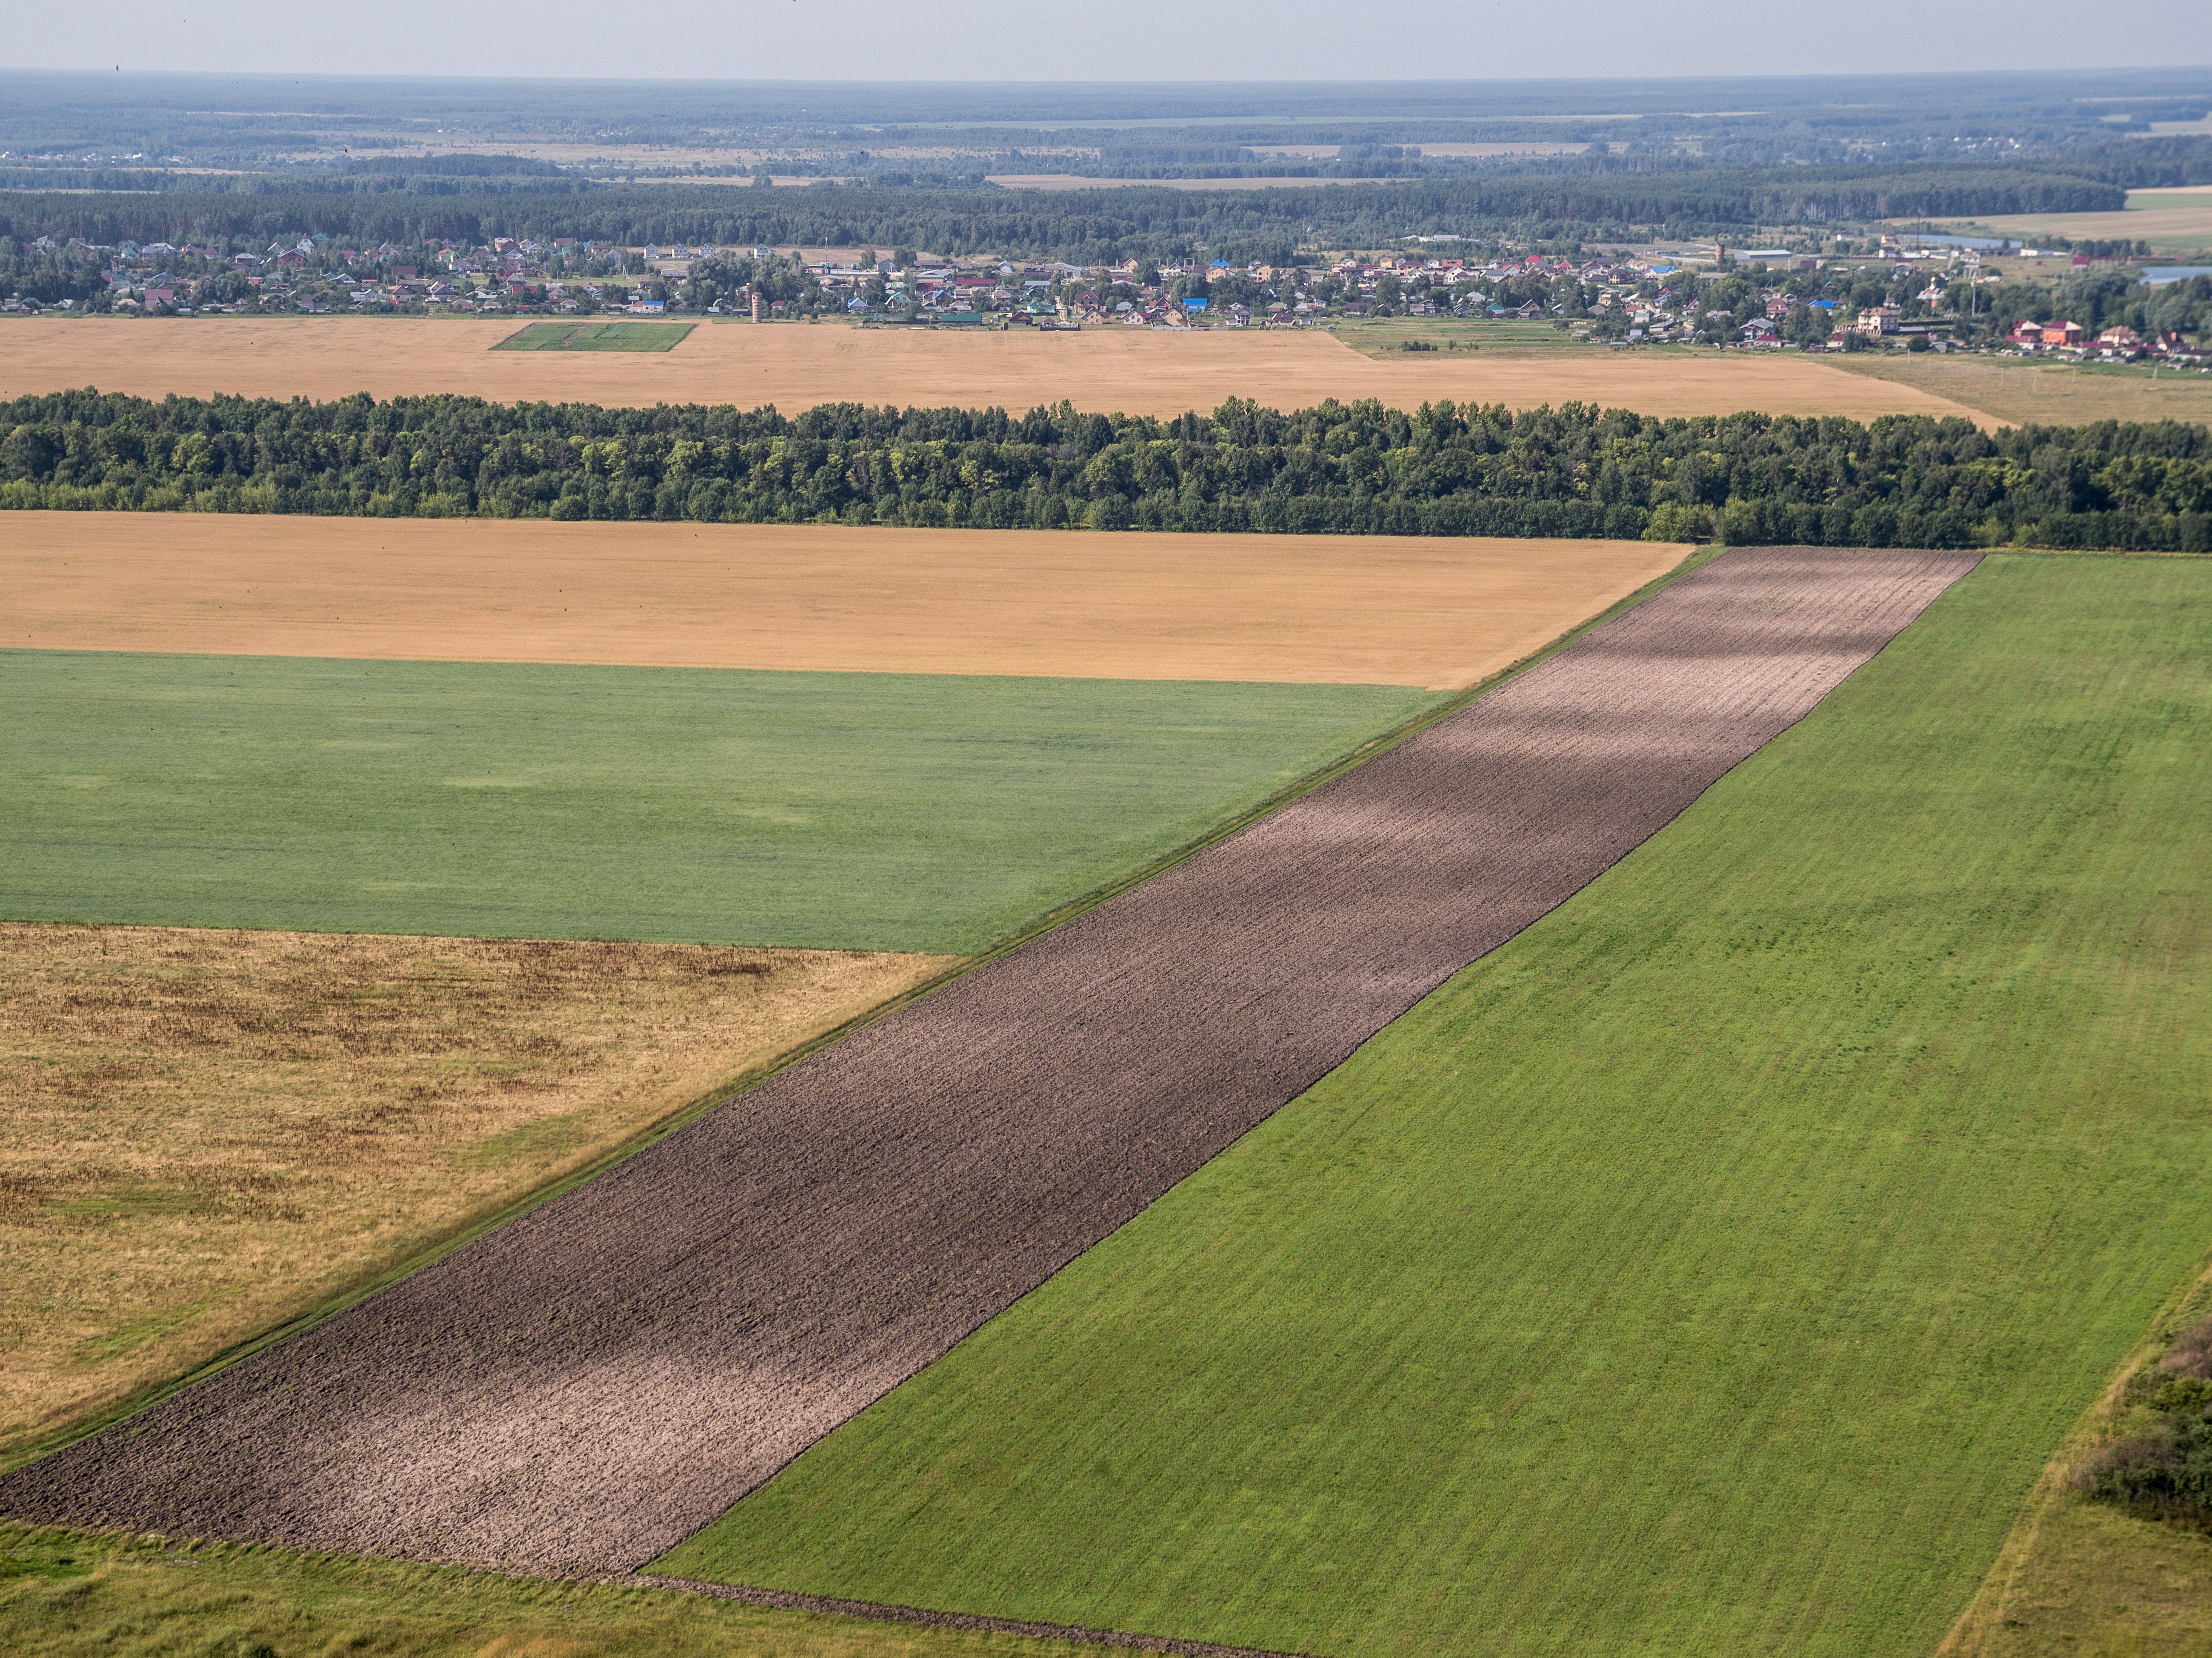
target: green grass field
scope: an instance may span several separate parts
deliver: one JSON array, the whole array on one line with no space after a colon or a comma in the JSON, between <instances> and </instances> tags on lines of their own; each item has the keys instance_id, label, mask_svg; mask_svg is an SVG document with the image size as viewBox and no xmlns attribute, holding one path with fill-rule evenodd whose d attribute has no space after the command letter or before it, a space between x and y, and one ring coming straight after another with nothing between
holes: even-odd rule
<instances>
[{"instance_id":1,"label":"green grass field","mask_svg":"<svg viewBox=\"0 0 2212 1658\"><path fill-rule=\"evenodd\" d=\"M1361 354L1385 361L1398 359L1411 342L1420 342L1443 352L1478 350L1502 355L1553 355L1563 352L1593 355L1609 349L1575 337L1550 320L1513 319L1456 319L1448 317L1354 319L1331 324L1328 331Z\"/></svg>"},{"instance_id":2,"label":"green grass field","mask_svg":"<svg viewBox=\"0 0 2212 1658\"><path fill-rule=\"evenodd\" d=\"M1196 683L0 652L0 915L19 919L532 937L592 937L970 952L1208 831L1434 701L1437 694L1405 688Z\"/></svg>"},{"instance_id":3,"label":"green grass field","mask_svg":"<svg viewBox=\"0 0 2212 1658\"><path fill-rule=\"evenodd\" d=\"M1928 1654L1967 1603L2048 1457L2212 1242L2212 562L1995 557L1818 709L1583 894L1431 997L1299 1101L659 1564L686 1576L1322 1654Z\"/></svg>"},{"instance_id":4,"label":"green grass field","mask_svg":"<svg viewBox=\"0 0 2212 1658\"><path fill-rule=\"evenodd\" d=\"M1075 1658L1085 1649L1003 1637L891 1626L847 1619L766 1611L685 1594L514 1580L491 1574L296 1554L279 1549L216 1545L166 1546L157 1540L39 1530L0 1521L0 1649L14 1658L299 1658L319 1654L404 1658Z\"/></svg>"},{"instance_id":5,"label":"green grass field","mask_svg":"<svg viewBox=\"0 0 2212 1658\"><path fill-rule=\"evenodd\" d=\"M557 321L533 323L495 345L497 350L553 350L665 352L672 349L696 325L689 322L611 322L601 323Z\"/></svg>"}]
</instances>

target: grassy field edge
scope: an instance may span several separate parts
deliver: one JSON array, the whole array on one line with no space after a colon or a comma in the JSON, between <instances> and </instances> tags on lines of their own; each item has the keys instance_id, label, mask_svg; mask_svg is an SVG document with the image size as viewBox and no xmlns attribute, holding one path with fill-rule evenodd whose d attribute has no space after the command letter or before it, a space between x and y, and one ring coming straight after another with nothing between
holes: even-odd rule
<instances>
[{"instance_id":1,"label":"grassy field edge","mask_svg":"<svg viewBox=\"0 0 2212 1658\"><path fill-rule=\"evenodd\" d=\"M1057 1641L883 1623L821 1611L769 1609L728 1600L634 1585L515 1580L491 1571L300 1552L267 1545L206 1543L75 1528L29 1527L0 1519L0 1645L27 1658L81 1658L87 1654L368 1652L435 1658L974 1658L1018 1654L1024 1658L1074 1658L1091 1649Z\"/></svg>"},{"instance_id":2,"label":"grassy field edge","mask_svg":"<svg viewBox=\"0 0 2212 1658\"><path fill-rule=\"evenodd\" d=\"M2116 1366L2106 1387L2069 1430L2028 1497L1981 1586L1936 1650L1936 1658L1983 1658L2006 1621L2009 1604L2027 1570L2045 1524L2060 1504L2076 1500L2068 1490L2075 1467L2095 1443L2115 1412L2129 1377L2161 1350L2164 1333L2189 1314L2212 1305L2212 1248L2160 1306L2137 1345Z\"/></svg>"}]
</instances>

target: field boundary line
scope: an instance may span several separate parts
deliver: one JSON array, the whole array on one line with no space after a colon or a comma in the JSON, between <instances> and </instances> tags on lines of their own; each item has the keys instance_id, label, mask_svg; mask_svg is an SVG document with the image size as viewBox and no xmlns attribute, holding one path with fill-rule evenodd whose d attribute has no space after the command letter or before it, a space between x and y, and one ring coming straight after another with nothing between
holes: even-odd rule
<instances>
[{"instance_id":1,"label":"field boundary line","mask_svg":"<svg viewBox=\"0 0 2212 1658\"><path fill-rule=\"evenodd\" d=\"M2099 1395L2067 1432L2036 1482L1984 1580L1934 1654L1934 1658L1978 1658L1995 1631L2003 1626L2013 1589L2039 1537L2044 1522L2076 1467L2114 1411L2130 1376L2160 1351L2165 1333L2178 1319L2212 1301L2212 1252L2160 1306L2141 1341L2124 1357Z\"/></svg>"},{"instance_id":2,"label":"field boundary line","mask_svg":"<svg viewBox=\"0 0 2212 1658\"><path fill-rule=\"evenodd\" d=\"M311 1309L222 1351L182 1375L149 1386L82 1420L0 1453L0 1473L11 1473L151 1408L170 1397L292 1337L303 1333L626 1161L842 1039L902 1009L975 969L1060 927L1228 838L1430 728L1730 550L1718 544L1692 547L1678 564L1526 656L1467 687L1443 693L1417 713L1187 842L1115 879L1067 901L944 971L696 1096L617 1145L546 1184L465 1224L453 1233L380 1268Z\"/></svg>"},{"instance_id":3,"label":"field boundary line","mask_svg":"<svg viewBox=\"0 0 2212 1658\"><path fill-rule=\"evenodd\" d=\"M860 1601L637 1573L616 1581L627 1586L733 1600L766 1609L852 1617L874 1621L1069 1643L1096 1647L1171 1655L1173 1658L1303 1658L1302 1655L1157 1636L927 1610L891 1604Z\"/></svg>"}]
</instances>

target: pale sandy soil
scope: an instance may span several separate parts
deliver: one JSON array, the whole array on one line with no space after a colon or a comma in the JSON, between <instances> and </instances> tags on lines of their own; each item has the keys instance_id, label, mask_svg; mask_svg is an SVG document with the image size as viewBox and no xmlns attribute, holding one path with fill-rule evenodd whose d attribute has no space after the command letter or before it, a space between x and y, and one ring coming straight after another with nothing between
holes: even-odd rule
<instances>
[{"instance_id":1,"label":"pale sandy soil","mask_svg":"<svg viewBox=\"0 0 2212 1658\"><path fill-rule=\"evenodd\" d=\"M0 923L0 1450L185 1370L574 1168L750 1068L939 972L950 957L804 950L27 925Z\"/></svg>"},{"instance_id":2,"label":"pale sandy soil","mask_svg":"<svg viewBox=\"0 0 2212 1658\"><path fill-rule=\"evenodd\" d=\"M1677 564L1686 547L1631 542L950 531L881 528L372 519L169 514L9 513L0 537L0 648L92 649L356 658L1463 686L1504 668Z\"/></svg>"},{"instance_id":3,"label":"pale sandy soil","mask_svg":"<svg viewBox=\"0 0 2212 1658\"><path fill-rule=\"evenodd\" d=\"M700 325L670 353L493 352L526 319L218 318L158 319L38 318L0 321L0 397L89 386L151 397L227 392L278 398L465 393L501 401L773 404L788 413L827 402L1028 409L1069 399L1085 409L1168 416L1242 396L1281 410L1369 397L1403 409L1442 398L1528 408L1575 400L1668 416L1756 410L1865 418L1882 413L1973 414L1973 410L1911 386L1883 385L1792 353L1692 359L1632 354L1564 354L1540 361L1438 352L1378 363L1317 330L1164 331L1108 325L1074 333L858 330L842 325Z\"/></svg>"}]
</instances>

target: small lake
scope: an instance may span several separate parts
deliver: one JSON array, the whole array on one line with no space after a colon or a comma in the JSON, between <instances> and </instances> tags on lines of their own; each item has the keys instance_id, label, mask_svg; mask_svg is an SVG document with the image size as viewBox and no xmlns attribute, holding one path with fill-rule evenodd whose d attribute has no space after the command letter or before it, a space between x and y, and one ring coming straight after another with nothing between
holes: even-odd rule
<instances>
[{"instance_id":1,"label":"small lake","mask_svg":"<svg viewBox=\"0 0 2212 1658\"><path fill-rule=\"evenodd\" d=\"M2172 266L2144 266L2142 271L2142 280L2149 285L2164 285L2200 276L2212 276L2212 265L2175 265Z\"/></svg>"}]
</instances>

